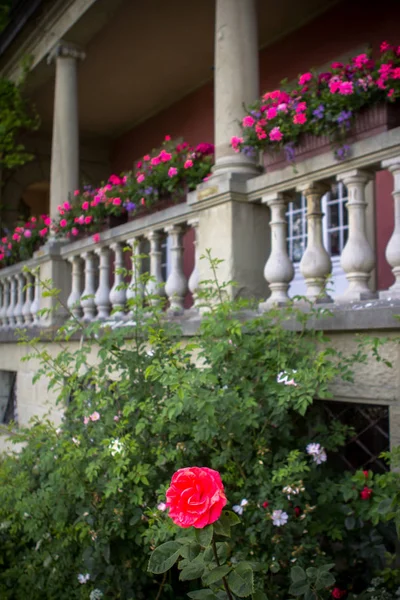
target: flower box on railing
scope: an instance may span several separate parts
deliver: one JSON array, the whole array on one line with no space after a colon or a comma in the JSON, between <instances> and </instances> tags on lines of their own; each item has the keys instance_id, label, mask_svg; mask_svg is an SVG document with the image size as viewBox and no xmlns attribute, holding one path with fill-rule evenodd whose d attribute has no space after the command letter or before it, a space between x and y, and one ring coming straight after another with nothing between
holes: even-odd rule
<instances>
[{"instance_id":1,"label":"flower box on railing","mask_svg":"<svg viewBox=\"0 0 400 600\"><path fill-rule=\"evenodd\" d=\"M349 145L354 143L400 126L400 102L394 103L383 103L371 106L361 110L355 117L351 132L345 142ZM295 163L302 161L327 152L333 151L331 142L327 136L318 136L310 134L303 134L301 141L294 149L295 153ZM264 166L269 172L281 169L291 164L287 159L285 152L282 151L274 155L264 152L263 161Z\"/></svg>"}]
</instances>

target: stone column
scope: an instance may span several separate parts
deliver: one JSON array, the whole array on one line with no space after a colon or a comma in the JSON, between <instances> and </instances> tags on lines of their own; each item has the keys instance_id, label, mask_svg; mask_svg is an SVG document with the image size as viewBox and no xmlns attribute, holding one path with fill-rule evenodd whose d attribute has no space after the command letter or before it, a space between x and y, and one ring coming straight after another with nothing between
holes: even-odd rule
<instances>
[{"instance_id":1,"label":"stone column","mask_svg":"<svg viewBox=\"0 0 400 600\"><path fill-rule=\"evenodd\" d=\"M392 195L394 200L394 230L386 248L386 259L392 268L393 274L395 278L394 284L388 289L379 293L380 298L386 299L395 298L400 298L400 156L395 158L386 160L382 162L382 168L387 169L393 174L394 184Z\"/></svg>"},{"instance_id":2,"label":"stone column","mask_svg":"<svg viewBox=\"0 0 400 600\"><path fill-rule=\"evenodd\" d=\"M288 196L282 193L274 193L262 197L262 203L267 204L270 210L271 251L267 262L264 269L264 276L269 285L271 293L267 301L260 305L260 309L267 309L274 305L279 305L287 303L289 299L288 294L289 285L294 276L294 268L287 251L287 224L286 217L287 205L289 200Z\"/></svg>"},{"instance_id":3,"label":"stone column","mask_svg":"<svg viewBox=\"0 0 400 600\"><path fill-rule=\"evenodd\" d=\"M53 124L50 191L50 215L54 220L58 215L57 206L68 200L69 194L79 187L79 135L77 81L77 61L84 58L84 53L76 47L61 41L56 46L48 56L48 63L55 62L56 67Z\"/></svg>"},{"instance_id":4,"label":"stone column","mask_svg":"<svg viewBox=\"0 0 400 600\"><path fill-rule=\"evenodd\" d=\"M200 279L199 274L199 263L200 259L199 250L199 218L193 218L188 221L188 226L194 230L194 267L192 272L189 278L188 285L189 290L192 294L193 300L193 309L197 311L200 303L199 294Z\"/></svg>"},{"instance_id":5,"label":"stone column","mask_svg":"<svg viewBox=\"0 0 400 600\"><path fill-rule=\"evenodd\" d=\"M367 239L366 226L366 212L365 187L371 178L371 173L356 169L337 176L337 180L343 182L348 191L348 201L347 205L349 226L349 236L341 256L341 265L346 275L349 285L344 294L336 299L337 302L360 301L374 296L367 284L375 264L375 255Z\"/></svg>"},{"instance_id":6,"label":"stone column","mask_svg":"<svg viewBox=\"0 0 400 600\"><path fill-rule=\"evenodd\" d=\"M149 255L150 259L150 278L146 286L146 296L154 296L150 299L146 298L152 306L158 306L162 301L162 297L165 297L165 285L162 276L162 263L161 244L162 236L160 232L156 231L151 231L146 236L150 243L150 251Z\"/></svg>"},{"instance_id":7,"label":"stone column","mask_svg":"<svg viewBox=\"0 0 400 600\"><path fill-rule=\"evenodd\" d=\"M305 280L307 287L306 296L310 301L327 302L332 301L326 292L326 283L332 267L331 259L323 244L322 223L323 214L321 210L321 201L322 197L328 190L328 186L317 182L312 182L304 185L298 190L305 194L307 201L307 246L300 263L300 270Z\"/></svg>"},{"instance_id":8,"label":"stone column","mask_svg":"<svg viewBox=\"0 0 400 600\"><path fill-rule=\"evenodd\" d=\"M110 292L110 301L112 305L112 315L113 319L120 320L124 318L124 311L126 307L126 291L124 281L124 275L123 271L124 267L124 244L118 242L111 245L111 249L113 250L115 259L114 260L114 284Z\"/></svg>"},{"instance_id":9,"label":"stone column","mask_svg":"<svg viewBox=\"0 0 400 600\"><path fill-rule=\"evenodd\" d=\"M231 147L230 141L233 136L240 136L241 132L239 124L244 115L243 104L249 104L258 98L259 92L258 42L257 29L256 0L216 0L215 44L214 107L215 153L216 163L213 170L216 175L222 173L239 173L249 176L255 175L259 172L254 161L248 158L243 154L236 154Z\"/></svg>"},{"instance_id":10,"label":"stone column","mask_svg":"<svg viewBox=\"0 0 400 600\"><path fill-rule=\"evenodd\" d=\"M72 266L71 281L72 281L71 288L71 292L69 296L67 301L67 305L72 314L76 319L80 319L82 316L82 309L80 305L80 301L82 290L83 273L82 270L82 260L80 255L76 255L68 258L68 260Z\"/></svg>"}]
</instances>

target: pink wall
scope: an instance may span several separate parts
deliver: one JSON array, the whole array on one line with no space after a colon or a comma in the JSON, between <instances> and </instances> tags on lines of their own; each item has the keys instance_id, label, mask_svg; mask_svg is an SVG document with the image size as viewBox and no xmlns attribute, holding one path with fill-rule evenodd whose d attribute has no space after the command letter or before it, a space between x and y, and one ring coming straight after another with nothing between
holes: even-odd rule
<instances>
[{"instance_id":1,"label":"pink wall","mask_svg":"<svg viewBox=\"0 0 400 600\"><path fill-rule=\"evenodd\" d=\"M285 38L260 51L260 90L265 91L276 88L284 77L291 79L310 68L323 65L343 55L351 55L353 51L365 45L372 45L376 49L383 40L400 44L400 0L387 0L379 6L374 0L346 0ZM182 137L191 144L213 141L213 86L210 82L122 136L114 144L111 160L114 173L131 168L134 160L160 144L165 134L175 137ZM390 195L393 185L391 176L386 173L379 173L376 182L376 225L378 288L383 290L392 282L392 274L384 255L386 245L393 228L393 210ZM186 268L189 272L193 264L186 263Z\"/></svg>"}]
</instances>

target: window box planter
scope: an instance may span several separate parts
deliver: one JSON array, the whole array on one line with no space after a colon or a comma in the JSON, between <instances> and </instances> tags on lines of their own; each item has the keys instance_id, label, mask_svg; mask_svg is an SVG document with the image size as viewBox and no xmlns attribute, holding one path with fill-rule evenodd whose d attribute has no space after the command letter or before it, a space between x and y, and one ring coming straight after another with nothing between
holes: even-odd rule
<instances>
[{"instance_id":1,"label":"window box planter","mask_svg":"<svg viewBox=\"0 0 400 600\"><path fill-rule=\"evenodd\" d=\"M400 102L393 103L382 103L363 109L358 113L355 116L351 133L346 140L346 144L352 144L354 143L400 126ZM295 148L295 164L302 161L333 150L328 136L317 136L310 134L306 134L302 136L301 141ZM263 159L264 168L269 172L284 168L289 165L294 164L287 161L284 150L274 155L264 152Z\"/></svg>"}]
</instances>

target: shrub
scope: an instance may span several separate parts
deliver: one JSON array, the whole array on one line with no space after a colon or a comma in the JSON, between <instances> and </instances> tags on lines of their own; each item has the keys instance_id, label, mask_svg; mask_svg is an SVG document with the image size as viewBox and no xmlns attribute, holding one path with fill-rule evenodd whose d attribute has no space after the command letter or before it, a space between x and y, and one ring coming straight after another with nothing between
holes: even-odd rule
<instances>
[{"instance_id":1,"label":"shrub","mask_svg":"<svg viewBox=\"0 0 400 600\"><path fill-rule=\"evenodd\" d=\"M351 434L351 430L335 422L321 422L314 399L330 398L330 384L339 377L351 382L353 369L367 357L364 349L349 357L336 352L322 333L307 327L322 311L313 307L307 315L292 306L243 319L238 305L212 301L202 320L199 333L187 343L178 328L164 319L157 310L132 299L132 324L113 328L111 324L69 322L56 336L62 348L56 359L38 340L32 352L42 362L34 380L45 375L65 412L59 429L47 421L34 421L31 428L14 432L15 441L24 443L22 451L4 457L0 466L0 597L5 600L80 599L140 599L227 598L218 581L196 595L202 583L178 579L182 562L162 576L147 572L148 558L158 544L182 537L182 531L169 519L163 503L171 475L179 468L196 465L220 471L230 508L240 514L241 524L233 529L230 543L220 542L221 561L230 565L246 560L255 569L253 600L300 598L324 600L339 592L367 599L373 576L380 576L391 599L398 584L398 571L390 568L396 541L395 522L398 503L398 473L346 473L335 471L331 458ZM79 346L67 342L80 338Z\"/></svg>"}]
</instances>

